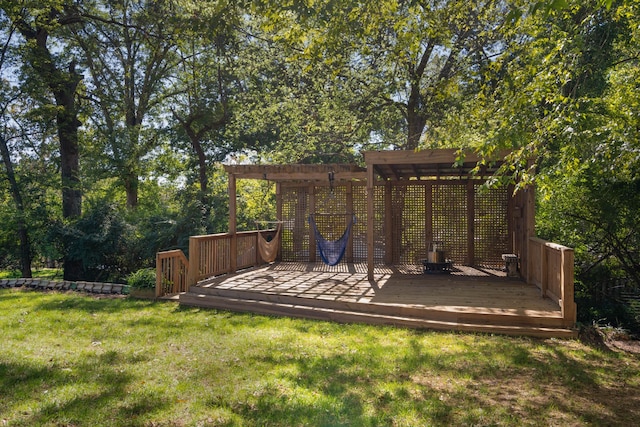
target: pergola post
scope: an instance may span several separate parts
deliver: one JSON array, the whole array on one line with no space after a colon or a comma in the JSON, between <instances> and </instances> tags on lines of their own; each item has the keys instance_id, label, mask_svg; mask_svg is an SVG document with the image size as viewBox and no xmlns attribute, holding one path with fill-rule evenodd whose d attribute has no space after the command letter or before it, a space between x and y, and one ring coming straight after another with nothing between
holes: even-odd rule
<instances>
[{"instance_id":1,"label":"pergola post","mask_svg":"<svg viewBox=\"0 0 640 427\"><path fill-rule=\"evenodd\" d=\"M367 166L367 178L366 182L367 188L367 263L368 281L374 281L374 252L375 248L374 235L374 190L375 186L374 177L374 170L373 165L368 163Z\"/></svg>"},{"instance_id":2,"label":"pergola post","mask_svg":"<svg viewBox=\"0 0 640 427\"><path fill-rule=\"evenodd\" d=\"M394 251L393 236L393 200L392 184L390 180L386 180L384 184L384 224L385 246L385 250L384 259L386 265L393 265L393 255Z\"/></svg>"},{"instance_id":3,"label":"pergola post","mask_svg":"<svg viewBox=\"0 0 640 427\"><path fill-rule=\"evenodd\" d=\"M230 240L230 271L235 273L237 266L237 205L236 182L235 174L229 174L229 186L228 190L229 194L229 233L231 237Z\"/></svg>"},{"instance_id":4,"label":"pergola post","mask_svg":"<svg viewBox=\"0 0 640 427\"><path fill-rule=\"evenodd\" d=\"M475 189L473 180L468 180L467 183L467 246L466 250L467 252L467 265L474 265L475 263Z\"/></svg>"},{"instance_id":5,"label":"pergola post","mask_svg":"<svg viewBox=\"0 0 640 427\"><path fill-rule=\"evenodd\" d=\"M316 262L316 243L317 245L314 232L309 225L309 244L308 248L309 258L309 262L314 263ZM309 213L311 214L315 213L316 209L315 186L312 182L308 187L309 201Z\"/></svg>"},{"instance_id":6,"label":"pergola post","mask_svg":"<svg viewBox=\"0 0 640 427\"><path fill-rule=\"evenodd\" d=\"M283 213L282 208L283 203L282 196L282 186L280 182L276 182L276 218L278 221L282 221L282 217ZM281 244L278 252L277 259L280 260L282 259L282 249ZM284 224L280 224L282 235L284 232Z\"/></svg>"},{"instance_id":7,"label":"pergola post","mask_svg":"<svg viewBox=\"0 0 640 427\"><path fill-rule=\"evenodd\" d=\"M348 214L345 218L345 227L348 227L349 222L353 220L353 214L354 210L353 201L353 189L352 182L348 181L345 185L346 197L346 209ZM353 263L353 233L354 232L350 233L346 250L345 256L348 263Z\"/></svg>"}]
</instances>

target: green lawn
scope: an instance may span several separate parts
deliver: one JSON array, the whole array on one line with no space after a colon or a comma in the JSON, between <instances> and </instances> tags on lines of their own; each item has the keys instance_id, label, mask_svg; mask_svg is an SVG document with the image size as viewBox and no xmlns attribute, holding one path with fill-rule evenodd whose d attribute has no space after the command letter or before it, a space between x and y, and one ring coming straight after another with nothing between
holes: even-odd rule
<instances>
[{"instance_id":1,"label":"green lawn","mask_svg":"<svg viewBox=\"0 0 640 427\"><path fill-rule=\"evenodd\" d=\"M62 269L50 268L43 268L41 269L36 269L32 271L33 278L38 278L51 280L62 279L63 277L63 273ZM23 273L17 270L0 270L0 279L4 279L21 278Z\"/></svg>"},{"instance_id":2,"label":"green lawn","mask_svg":"<svg viewBox=\"0 0 640 427\"><path fill-rule=\"evenodd\" d=\"M0 426L313 426L526 425L634 425L640 418L640 359L637 355L599 350L575 341L419 331L396 328L337 324L179 307L175 302L155 302L125 298L100 298L74 293L47 293L0 289Z\"/></svg>"}]
</instances>

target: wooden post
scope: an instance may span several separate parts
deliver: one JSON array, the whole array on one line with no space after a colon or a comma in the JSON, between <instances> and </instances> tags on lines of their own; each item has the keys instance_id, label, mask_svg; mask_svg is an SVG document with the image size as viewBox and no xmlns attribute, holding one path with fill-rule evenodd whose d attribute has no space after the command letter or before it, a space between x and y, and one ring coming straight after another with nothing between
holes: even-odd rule
<instances>
[{"instance_id":1,"label":"wooden post","mask_svg":"<svg viewBox=\"0 0 640 427\"><path fill-rule=\"evenodd\" d=\"M276 219L279 221L283 221L283 206L281 182L276 182ZM283 237L285 230L284 228L285 224L286 223L277 224L281 227L280 234L281 232L280 242L280 246L278 250L278 254L276 258L278 261L282 261L282 247Z\"/></svg>"},{"instance_id":2,"label":"wooden post","mask_svg":"<svg viewBox=\"0 0 640 427\"><path fill-rule=\"evenodd\" d=\"M433 187L432 183L428 182L425 185L425 244L427 245L426 250L429 251L428 242L434 241L433 232Z\"/></svg>"},{"instance_id":3,"label":"wooden post","mask_svg":"<svg viewBox=\"0 0 640 427\"><path fill-rule=\"evenodd\" d=\"M509 241L508 240L507 252L520 256L520 251L517 251L515 240L515 220L516 222L515 214L516 210L514 206L515 200L513 196L514 186L512 184L507 186L507 195L508 199L507 208L507 233Z\"/></svg>"},{"instance_id":4,"label":"wooden post","mask_svg":"<svg viewBox=\"0 0 640 427\"><path fill-rule=\"evenodd\" d=\"M351 181L348 181L345 186L346 196L346 209L348 214L345 218L345 227L348 226L349 222L353 220L353 185ZM355 224L352 224L352 229L349 237L345 255L346 255L346 261L349 263L353 263L353 238L354 234Z\"/></svg>"},{"instance_id":5,"label":"wooden post","mask_svg":"<svg viewBox=\"0 0 640 427\"><path fill-rule=\"evenodd\" d=\"M368 281L374 281L374 248L375 244L374 239L374 190L375 186L374 177L374 169L372 164L367 164L367 261Z\"/></svg>"},{"instance_id":6,"label":"wooden post","mask_svg":"<svg viewBox=\"0 0 640 427\"><path fill-rule=\"evenodd\" d=\"M187 291L189 291L190 287L196 284L199 273L200 248L198 240L193 236L189 238L189 261L187 285Z\"/></svg>"},{"instance_id":7,"label":"wooden post","mask_svg":"<svg viewBox=\"0 0 640 427\"><path fill-rule=\"evenodd\" d=\"M236 179L234 174L229 174L229 223L230 245L230 272L235 272L237 267L237 208Z\"/></svg>"},{"instance_id":8,"label":"wooden post","mask_svg":"<svg viewBox=\"0 0 640 427\"><path fill-rule=\"evenodd\" d=\"M384 256L385 264L389 265L393 264L394 245L393 230L393 220L392 197L392 188L391 181L386 180L384 184L384 222L385 244L385 252Z\"/></svg>"},{"instance_id":9,"label":"wooden post","mask_svg":"<svg viewBox=\"0 0 640 427\"><path fill-rule=\"evenodd\" d=\"M294 212L294 221L292 233L293 256L295 261L302 261L306 262L309 261L309 257L302 259L301 255L305 249L303 243L304 243L306 230L305 225L308 219L306 216L307 214L307 193L308 187L301 187L295 186L295 194L296 202Z\"/></svg>"},{"instance_id":10,"label":"wooden post","mask_svg":"<svg viewBox=\"0 0 640 427\"><path fill-rule=\"evenodd\" d=\"M521 214L522 214L524 225L522 230L525 234L520 237L522 244L522 249L521 260L528 260L529 238L535 237L535 189L533 185L529 185L526 189L520 191L524 192L522 199L524 203ZM520 263L528 268L531 265L527 262ZM524 270L523 274L526 278L528 273Z\"/></svg>"},{"instance_id":11,"label":"wooden post","mask_svg":"<svg viewBox=\"0 0 640 427\"><path fill-rule=\"evenodd\" d=\"M308 249L309 257L309 262L314 263L316 262L316 242L314 230L312 228L310 223L309 226L309 245ZM308 189L309 197L309 215L315 213L316 200L315 195L315 186L313 183L309 185Z\"/></svg>"},{"instance_id":12,"label":"wooden post","mask_svg":"<svg viewBox=\"0 0 640 427\"><path fill-rule=\"evenodd\" d=\"M563 318L566 326L571 327L575 325L577 318L577 309L574 298L574 250L567 248L562 248L561 275L561 293L560 297L562 298L561 307Z\"/></svg>"},{"instance_id":13,"label":"wooden post","mask_svg":"<svg viewBox=\"0 0 640 427\"><path fill-rule=\"evenodd\" d=\"M475 262L475 213L475 189L473 180L467 180L467 265L473 266Z\"/></svg>"}]
</instances>

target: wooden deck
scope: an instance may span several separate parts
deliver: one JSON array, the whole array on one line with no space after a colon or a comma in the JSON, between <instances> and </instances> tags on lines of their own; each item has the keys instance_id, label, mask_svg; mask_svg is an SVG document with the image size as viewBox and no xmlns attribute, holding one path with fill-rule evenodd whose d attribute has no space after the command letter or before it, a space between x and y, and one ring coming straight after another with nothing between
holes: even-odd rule
<instances>
[{"instance_id":1,"label":"wooden deck","mask_svg":"<svg viewBox=\"0 0 640 427\"><path fill-rule=\"evenodd\" d=\"M201 281L178 298L183 305L346 322L358 322L376 324L389 324L407 327L443 330L452 330L548 337L574 337L576 332L564 324L560 307L550 299L543 299L539 289L520 280L508 278L501 271L485 271L457 266L451 274L424 274L415 266L376 267L373 282L367 280L367 264L342 264L332 267L323 264L289 263L275 263Z\"/></svg>"}]
</instances>

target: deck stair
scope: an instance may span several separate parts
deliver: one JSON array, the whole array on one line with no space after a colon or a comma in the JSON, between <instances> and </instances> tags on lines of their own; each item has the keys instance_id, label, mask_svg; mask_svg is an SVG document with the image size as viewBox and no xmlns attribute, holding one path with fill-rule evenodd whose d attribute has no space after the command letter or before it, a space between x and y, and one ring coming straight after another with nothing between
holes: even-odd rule
<instances>
[{"instance_id":1,"label":"deck stair","mask_svg":"<svg viewBox=\"0 0 640 427\"><path fill-rule=\"evenodd\" d=\"M268 315L297 317L348 323L362 323L392 325L422 329L449 330L547 337L576 337L576 330L565 327L560 311L539 312L535 310L512 310L500 308L488 309L467 309L463 307L441 306L428 306L403 302L376 301L359 298L363 301L349 300L339 300L329 295L317 294L312 298L290 293L270 290L240 289L240 287L221 287L211 282L204 281L179 296L180 305L201 307L243 312L250 312Z\"/></svg>"}]
</instances>

